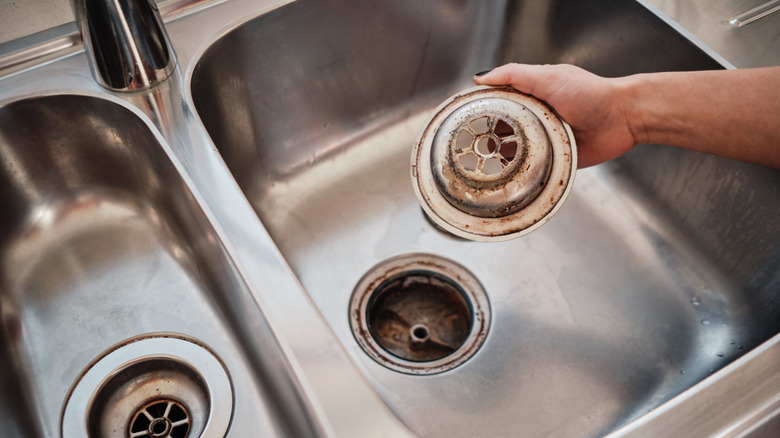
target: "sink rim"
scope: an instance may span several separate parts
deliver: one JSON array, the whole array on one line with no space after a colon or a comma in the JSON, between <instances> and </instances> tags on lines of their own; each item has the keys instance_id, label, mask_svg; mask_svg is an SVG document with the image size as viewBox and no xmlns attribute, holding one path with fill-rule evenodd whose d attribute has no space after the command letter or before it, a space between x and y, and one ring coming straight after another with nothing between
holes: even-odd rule
<instances>
[{"instance_id":1,"label":"sink rim","mask_svg":"<svg viewBox=\"0 0 780 438\"><path fill-rule=\"evenodd\" d=\"M695 402L686 402L686 400L695 400L704 399L703 391L718 382L732 389L737 389L733 382L726 382L725 376L744 373L750 364L760 360L770 354L776 354L780 347L780 335L776 335L761 346L749 352L731 364L690 388L674 399L667 402L652 412L641 417L615 433L615 437L646 436L654 430L667 430L661 427L661 423L669 421L680 427L689 426L691 423L681 423L679 418L670 420L661 417L668 416L672 410L678 409L682 412L697 413ZM222 8L226 9L234 5L239 5L240 12L226 13L220 16L232 17L228 24L220 23L219 26L225 25L222 30L215 33L213 24L209 24L210 31L202 32L207 36L194 38L192 44L183 41L193 36L183 31L189 21L186 16L178 20L181 28L172 33L174 47L185 46L184 52L186 56L180 56L185 84L192 81L192 69L199 58L197 46L204 50L221 35L245 22L274 8L273 4L285 4L289 2L267 2L262 5L250 5L248 1L231 0ZM149 127L155 126L146 113L139 109L136 103L128 103L128 100L111 95L97 89L82 77L67 81L72 88L55 85L49 81L43 85L43 95L52 94L81 94L111 100L124 106L140 116ZM35 86L23 87L17 91L11 90L12 87L2 88L6 83L15 84L23 83L26 81L5 75L0 71L0 106L10 102L40 95ZM708 426L715 430L738 420L723 415L717 415ZM731 400L726 390L722 392L718 401L723 413ZM37 65L32 68L33 72L48 72L55 75L56 69L49 65ZM184 87L185 104L195 112L189 87ZM315 377L315 373L301 369L301 365L293 365L296 374L307 375L311 378ZM291 357L301 352L299 346L287 345L285 350ZM199 138L197 148L206 149L214 145L207 139ZM272 264L277 268L284 270L286 276L293 276L285 264L278 261ZM203 130L202 123L189 121L187 125L190 129ZM286 285L299 288L296 281L292 278L278 282ZM209 4L203 9L198 9L192 13L201 13L208 15L210 9L216 5ZM72 72L72 61L65 58L55 61L54 65L69 64ZM178 156L176 152L170 154L168 142L162 141L169 157ZM328 416L322 406L312 408L317 410L319 415ZM328 392L318 392L309 387L308 395L325 394ZM780 372L770 373L770 369L763 371L776 379ZM155 128L151 130L155 136L165 137ZM177 171L181 172L180 163L172 159ZM246 276L254 278L253 284L257 285L257 274L250 274ZM209 155L202 150L198 150L200 159ZM190 178L189 168L187 172L181 173L182 178ZM254 297L260 303L259 308L264 309L261 297ZM199 190L193 190L193 196L200 197ZM269 245L266 238L260 238L265 245ZM256 230L264 228L255 226L250 228ZM759 405L759 400L754 400L755 406ZM184 163L183 168L193 163ZM756 387L761 386L761 382L756 382ZM188 185L192 184L190 180L185 180ZM229 233L234 238L237 233ZM214 202L208 198L205 202ZM213 212L208 219L213 219ZM81 57L77 50L76 56ZM277 335L283 337L284 333ZM199 202L205 201L199 198Z\"/></svg>"}]
</instances>

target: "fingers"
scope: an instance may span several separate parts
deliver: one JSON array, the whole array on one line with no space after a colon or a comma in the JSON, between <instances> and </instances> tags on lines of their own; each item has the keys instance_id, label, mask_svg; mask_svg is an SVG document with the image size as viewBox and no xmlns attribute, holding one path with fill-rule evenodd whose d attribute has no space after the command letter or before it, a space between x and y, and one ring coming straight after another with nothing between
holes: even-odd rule
<instances>
[{"instance_id":1,"label":"fingers","mask_svg":"<svg viewBox=\"0 0 780 438\"><path fill-rule=\"evenodd\" d=\"M540 80L542 81L543 71L547 66L521 64L512 63L503 65L483 74L475 75L473 79L477 85L509 85L521 92L533 94Z\"/></svg>"},{"instance_id":2,"label":"fingers","mask_svg":"<svg viewBox=\"0 0 780 438\"><path fill-rule=\"evenodd\" d=\"M570 93L580 90L583 86L600 85L597 80L601 78L578 67L564 64L556 65L540 65L512 64L503 65L483 74L475 75L473 79L477 85L509 85L521 92L533 95L552 104L551 99L562 91Z\"/></svg>"},{"instance_id":3,"label":"fingers","mask_svg":"<svg viewBox=\"0 0 780 438\"><path fill-rule=\"evenodd\" d=\"M509 85L521 92L529 94L549 104L572 128L577 141L580 158L580 167L587 167L619 156L633 145L634 141L622 110L615 83L573 65L544 65L506 64L483 74L475 75L473 79L477 85Z\"/></svg>"}]
</instances>

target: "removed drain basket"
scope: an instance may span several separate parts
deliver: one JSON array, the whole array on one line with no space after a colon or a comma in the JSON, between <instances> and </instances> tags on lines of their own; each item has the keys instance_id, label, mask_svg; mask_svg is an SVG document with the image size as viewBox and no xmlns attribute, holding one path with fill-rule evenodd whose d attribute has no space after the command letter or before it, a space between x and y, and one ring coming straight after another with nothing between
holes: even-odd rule
<instances>
[{"instance_id":1,"label":"removed drain basket","mask_svg":"<svg viewBox=\"0 0 780 438\"><path fill-rule=\"evenodd\" d=\"M541 226L559 209L571 190L577 165L576 144L570 127L544 102L508 87L493 87L481 86L469 89L450 98L437 108L416 141L412 152L411 175L415 192L425 212L434 223L446 231L462 238L479 241L502 241L522 236Z\"/></svg>"},{"instance_id":2,"label":"removed drain basket","mask_svg":"<svg viewBox=\"0 0 780 438\"><path fill-rule=\"evenodd\" d=\"M478 280L467 269L452 261L432 254L407 254L388 259L373 268L358 282L352 296L349 312L352 331L358 343L369 356L383 366L403 373L419 375L435 374L450 370L464 363L478 351L487 336L490 324L490 308L486 294Z\"/></svg>"}]
</instances>

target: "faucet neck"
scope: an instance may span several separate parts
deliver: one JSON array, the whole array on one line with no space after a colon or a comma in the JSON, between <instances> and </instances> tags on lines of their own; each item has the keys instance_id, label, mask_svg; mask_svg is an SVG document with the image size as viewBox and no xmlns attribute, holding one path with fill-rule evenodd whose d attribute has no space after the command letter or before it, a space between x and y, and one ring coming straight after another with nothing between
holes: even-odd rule
<instances>
[{"instance_id":1,"label":"faucet neck","mask_svg":"<svg viewBox=\"0 0 780 438\"><path fill-rule=\"evenodd\" d=\"M72 0L76 17L95 79L105 88L115 91L133 91L149 89L168 78L175 69L175 57L169 43L160 14L153 0Z\"/></svg>"}]
</instances>

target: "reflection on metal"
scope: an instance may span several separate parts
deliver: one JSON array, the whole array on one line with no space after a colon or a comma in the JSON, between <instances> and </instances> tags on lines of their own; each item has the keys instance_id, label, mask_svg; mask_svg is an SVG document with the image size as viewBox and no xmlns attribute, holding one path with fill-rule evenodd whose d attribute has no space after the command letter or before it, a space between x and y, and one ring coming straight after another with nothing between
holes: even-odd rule
<instances>
[{"instance_id":1,"label":"reflection on metal","mask_svg":"<svg viewBox=\"0 0 780 438\"><path fill-rule=\"evenodd\" d=\"M4 403L14 399L15 410L1 415L5 436L59 436L63 404L72 384L98 353L124 340L147 336L150 332L171 331L196 338L208 345L229 365L231 378L242 389L238 409L253 412L234 420L231 427L242 435L273 436L276 430L288 428L278 423L278 411L289 413L296 410L259 387L257 369L272 376L273 384L288 385L289 371L281 364L269 366L266 358L282 356L243 282L177 164L166 151L168 146L140 111L106 93L101 97L62 93L62 87L98 90L82 57L72 57L42 75L17 76L17 81L55 90L42 96L26 96L0 106L0 205L0 254L3 283L0 293L0 377L19 383L2 394ZM252 343L240 345L236 340L243 333L251 333ZM294 422L305 427L297 435L314 436L299 417ZM172 112L166 109L161 123L173 123ZM0 86L0 94L18 92L16 87ZM69 86L74 77L60 74L62 70L81 72ZM120 95L141 100L143 92ZM251 321L251 329L244 327L242 321ZM31 421L25 411L36 413Z\"/></svg>"},{"instance_id":2,"label":"reflection on metal","mask_svg":"<svg viewBox=\"0 0 780 438\"><path fill-rule=\"evenodd\" d=\"M741 27L747 25L772 14L780 10L780 0L772 0L765 3L736 16L728 21L730 25L737 27Z\"/></svg>"},{"instance_id":3,"label":"reflection on metal","mask_svg":"<svg viewBox=\"0 0 780 438\"><path fill-rule=\"evenodd\" d=\"M230 0L167 24L182 71L155 88L153 111L145 93L109 93L95 85L82 52L33 64L13 61L27 71L0 77L0 151L2 258L0 365L3 434L10 436L59 436L62 405L72 383L97 354L116 343L157 330L178 331L203 341L223 359L237 390L230 436L412 436L407 427L422 436L513 435L570 437L619 437L712 436L737 425L742 431L766 424L780 392L778 275L780 185L776 171L659 146L636 148L621 159L577 173L578 183L555 220L525 238L492 245L446 239L429 226L409 185L409 149L429 113L442 101L471 82L472 73L505 62L574 63L608 77L651 71L719 68L718 63L638 2L612 0L528 2L469 0L460 2L376 1L367 9L354 0L295 1ZM389 371L365 355L349 329L345 308L359 275L390 256L422 251L446 255L479 276L490 294L493 315L488 338L477 353L461 366L430 377ZM761 2L753 0L729 9L730 0L686 0L669 9L695 21L717 24L721 45L747 64L778 61L760 30L772 30L777 13L736 30L722 21ZM414 345L423 345L431 324L404 330Z\"/></svg>"},{"instance_id":4,"label":"reflection on metal","mask_svg":"<svg viewBox=\"0 0 780 438\"><path fill-rule=\"evenodd\" d=\"M149 89L168 78L176 67L174 54L169 44L161 16L153 0L72 0L76 17L95 78L102 86L115 91L132 91Z\"/></svg>"},{"instance_id":5,"label":"reflection on metal","mask_svg":"<svg viewBox=\"0 0 780 438\"><path fill-rule=\"evenodd\" d=\"M411 168L413 185L421 205L432 221L448 232L467 239L483 241L507 240L529 233L543 224L559 209L572 187L576 170L576 145L570 127L549 107L539 100L509 88L477 87L457 94L446 101L435 111L413 147Z\"/></svg>"},{"instance_id":6,"label":"reflection on metal","mask_svg":"<svg viewBox=\"0 0 780 438\"><path fill-rule=\"evenodd\" d=\"M211 45L197 61L192 78L193 101L218 151L308 294L393 412L420 436L513 436L521 426L523 436L602 437L693 388L712 372L780 331L775 271L764 269L778 264L779 224L773 220L780 205L777 172L661 146L636 148L619 160L578 172L574 189L554 220L525 237L491 245L444 238L427 224L409 182L409 148L437 105L470 84L473 73L504 62L574 63L608 77L661 70L715 69L718 64L644 7L632 1L585 1L516 2L481 0L431 3L411 0L379 1L360 9L355 0L298 1L239 26ZM366 355L346 322L345 308L359 276L390 256L415 252L436 253L456 261L478 276L490 295L493 316L489 335L480 350L463 365L433 376L408 375L390 370ZM669 431L645 436L686 436L687 429L678 422ZM705 409L711 401L701 398L698 406Z\"/></svg>"},{"instance_id":7,"label":"reflection on metal","mask_svg":"<svg viewBox=\"0 0 780 438\"><path fill-rule=\"evenodd\" d=\"M639 0L638 2L663 18L675 29L679 31L728 68L754 68L780 65L780 50L777 50L777 43L780 39L780 14L776 13L780 4L774 0Z\"/></svg>"}]
</instances>

